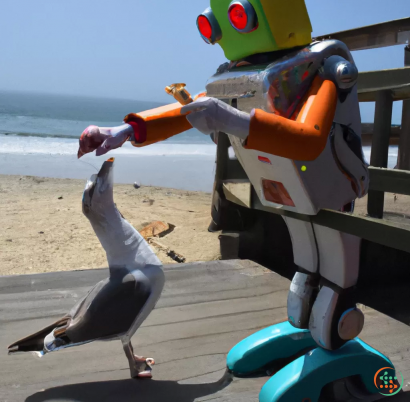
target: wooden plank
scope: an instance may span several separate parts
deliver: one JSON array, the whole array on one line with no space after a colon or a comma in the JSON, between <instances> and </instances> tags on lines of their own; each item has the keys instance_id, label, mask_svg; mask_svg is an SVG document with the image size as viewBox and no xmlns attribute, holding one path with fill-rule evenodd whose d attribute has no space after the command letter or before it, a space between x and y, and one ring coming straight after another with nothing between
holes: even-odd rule
<instances>
[{"instance_id":1,"label":"wooden plank","mask_svg":"<svg viewBox=\"0 0 410 402\"><path fill-rule=\"evenodd\" d=\"M3 356L0 368L0 393L2 402L43 402L47 401L84 402L133 402L158 402L169 401L188 402L201 401L228 402L257 402L260 389L269 378L234 379L231 383L225 380L225 362L227 351L240 340L259 329L286 320L286 304L289 281L248 260L215 262L165 266L166 282L163 294L156 308L132 339L137 353L155 357L154 380L130 380L126 360L119 341L97 342L48 355L39 360L29 355ZM86 270L0 278L0 324L0 348L4 352L11 341L39 328L64 313L85 294L90 287L108 275L108 270ZM410 354L407 345L410 334L410 327L366 307L366 324L361 338L390 357L393 363L402 373L406 384L410 379ZM386 401L395 402L394 396Z\"/></svg>"},{"instance_id":2,"label":"wooden plank","mask_svg":"<svg viewBox=\"0 0 410 402\"><path fill-rule=\"evenodd\" d=\"M357 216L329 210L321 210L316 216L312 217L312 222L327 227L347 233L358 236L364 239L393 248L407 252L410 252L410 231L407 225L385 220L368 217Z\"/></svg>"},{"instance_id":3,"label":"wooden plank","mask_svg":"<svg viewBox=\"0 0 410 402\"><path fill-rule=\"evenodd\" d=\"M361 127L362 131L361 135L362 143L363 146L371 146L372 144L374 128L374 124L372 123L362 123ZM401 127L397 125L392 125L391 128L391 133L389 143L389 145L398 145L399 143L401 132Z\"/></svg>"},{"instance_id":4,"label":"wooden plank","mask_svg":"<svg viewBox=\"0 0 410 402\"><path fill-rule=\"evenodd\" d=\"M406 100L410 99L410 84L405 84L398 87L392 87L388 88L391 92L392 99L395 101ZM358 96L360 102L376 102L377 94L379 90L378 88L374 88L374 89L367 91L360 92ZM381 87L382 90L386 89L386 85Z\"/></svg>"},{"instance_id":5,"label":"wooden plank","mask_svg":"<svg viewBox=\"0 0 410 402\"><path fill-rule=\"evenodd\" d=\"M0 366L0 400L10 402L66 401L87 402L95 401L102 402L122 401L155 402L174 401L188 402L209 400L216 401L258 401L258 392L269 377L246 380L236 380L227 387L221 380L225 373L227 351L240 340L261 328L286 319L286 301L289 285L288 281L260 266L248 261L217 261L208 263L176 264L165 267L166 281L165 288L156 308L133 338L134 349L137 353L156 358L153 381L138 381L129 378L128 364L119 341L97 342L48 355L41 359L35 358L29 354L6 356L6 347L12 341L31 331L36 330L67 311L97 282L108 275L108 270L94 270L56 273L0 278L0 349L3 353Z\"/></svg>"},{"instance_id":6,"label":"wooden plank","mask_svg":"<svg viewBox=\"0 0 410 402\"><path fill-rule=\"evenodd\" d=\"M402 135L400 136L400 140L398 154L398 168L405 170L410 170L410 100L403 101L402 116ZM405 66L410 66L410 46L408 45L405 49L405 56L404 58Z\"/></svg>"},{"instance_id":7,"label":"wooden plank","mask_svg":"<svg viewBox=\"0 0 410 402\"><path fill-rule=\"evenodd\" d=\"M357 50L372 49L409 43L410 39L410 17L381 23L344 31L328 34L314 38L317 40L336 39L345 43L351 51Z\"/></svg>"},{"instance_id":8,"label":"wooden plank","mask_svg":"<svg viewBox=\"0 0 410 402\"><path fill-rule=\"evenodd\" d=\"M358 236L364 239L396 249L401 250L406 252L410 252L410 231L407 225L389 221L385 219L379 219L348 214L330 210L322 210L315 216L311 216L285 210L278 208L269 207L262 204L253 187L251 187L252 208L277 215L286 216L307 222L311 221L320 225ZM371 177L377 176L374 190L379 191L380 181L384 183L390 180L386 177L380 178L384 173L379 174L377 169L371 167ZM403 189L408 176L406 171L405 181L401 182L403 176L400 174L393 180L388 189ZM402 193L408 194L407 190Z\"/></svg>"},{"instance_id":9,"label":"wooden plank","mask_svg":"<svg viewBox=\"0 0 410 402\"><path fill-rule=\"evenodd\" d=\"M226 260L237 259L239 258L240 242L240 234L237 232L222 231L221 235L219 235L220 248L221 254L221 260Z\"/></svg>"},{"instance_id":10,"label":"wooden plank","mask_svg":"<svg viewBox=\"0 0 410 402\"><path fill-rule=\"evenodd\" d=\"M215 173L215 179L219 186L221 181L225 179L227 172L229 159L228 150L230 146L230 142L228 137L225 133L219 132L217 135L217 142L216 161L217 161Z\"/></svg>"},{"instance_id":11,"label":"wooden plank","mask_svg":"<svg viewBox=\"0 0 410 402\"><path fill-rule=\"evenodd\" d=\"M388 90L391 92L392 99L396 101L410 98L410 66L401 68L377 71L359 72L358 85L359 102L372 102L376 101L378 92Z\"/></svg>"},{"instance_id":12,"label":"wooden plank","mask_svg":"<svg viewBox=\"0 0 410 402\"><path fill-rule=\"evenodd\" d=\"M410 100L403 101L402 120L402 135L400 136L400 140L398 154L398 165L399 169L410 170Z\"/></svg>"},{"instance_id":13,"label":"wooden plank","mask_svg":"<svg viewBox=\"0 0 410 402\"><path fill-rule=\"evenodd\" d=\"M358 236L364 239L396 249L401 250L406 252L410 252L410 231L407 225L385 220L348 214L330 210L321 210L316 216L310 216L275 208L263 206L253 190L252 203L252 207L259 210L284 216L288 216L300 220L308 222L310 221L317 224L347 233Z\"/></svg>"},{"instance_id":14,"label":"wooden plank","mask_svg":"<svg viewBox=\"0 0 410 402\"><path fill-rule=\"evenodd\" d=\"M375 110L374 131L373 136L371 157L370 161L370 165L376 167L387 168L388 160L389 141L392 116L393 101L389 91L378 91ZM368 212L370 216L379 219L383 218L384 200L384 191L378 191L370 190L368 196Z\"/></svg>"},{"instance_id":15,"label":"wooden plank","mask_svg":"<svg viewBox=\"0 0 410 402\"><path fill-rule=\"evenodd\" d=\"M213 191L211 210L211 222L208 230L213 231L221 230L221 224L222 220L221 216L223 212L222 209L222 205L225 200L225 195L224 197L222 182L226 177L228 172L229 158L228 150L230 146L230 142L228 136L222 132L218 132L216 135L217 148L216 152L216 156L215 177Z\"/></svg>"},{"instance_id":16,"label":"wooden plank","mask_svg":"<svg viewBox=\"0 0 410 402\"><path fill-rule=\"evenodd\" d=\"M369 168L370 178L370 189L373 190L379 191L406 195L410 195L410 171L391 169L378 168L370 166Z\"/></svg>"}]
</instances>

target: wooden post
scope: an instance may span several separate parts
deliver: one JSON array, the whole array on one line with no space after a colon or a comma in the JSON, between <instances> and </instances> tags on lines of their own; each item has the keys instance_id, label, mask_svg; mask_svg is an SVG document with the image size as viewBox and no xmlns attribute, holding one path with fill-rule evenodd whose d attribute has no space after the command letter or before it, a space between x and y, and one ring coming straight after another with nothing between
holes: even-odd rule
<instances>
[{"instance_id":1,"label":"wooden post","mask_svg":"<svg viewBox=\"0 0 410 402\"><path fill-rule=\"evenodd\" d=\"M398 168L402 170L410 170L410 100L404 100L403 103L402 120L402 124L399 144L398 157ZM410 66L410 45L405 48L405 66Z\"/></svg>"},{"instance_id":2,"label":"wooden post","mask_svg":"<svg viewBox=\"0 0 410 402\"><path fill-rule=\"evenodd\" d=\"M216 167L215 172L215 178L213 192L211 211L212 220L208 228L209 232L213 232L221 230L223 226L223 205L226 201L223 191L223 180L226 178L229 158L228 150L231 144L227 134L220 132L217 135Z\"/></svg>"},{"instance_id":3,"label":"wooden post","mask_svg":"<svg viewBox=\"0 0 410 402\"><path fill-rule=\"evenodd\" d=\"M228 137L225 133L219 132L217 136L217 141L216 162L215 177L215 181L217 185L222 186L222 180L226 179L228 164L229 157L228 150L231 145L230 141Z\"/></svg>"},{"instance_id":4,"label":"wooden post","mask_svg":"<svg viewBox=\"0 0 410 402\"><path fill-rule=\"evenodd\" d=\"M370 166L386 168L388 165L388 154L391 125L393 101L391 93L388 89L384 91L381 91L377 94L375 112L374 129L371 154ZM384 192L378 191L370 190L368 196L368 213L371 217L380 219L383 218L384 200Z\"/></svg>"}]
</instances>

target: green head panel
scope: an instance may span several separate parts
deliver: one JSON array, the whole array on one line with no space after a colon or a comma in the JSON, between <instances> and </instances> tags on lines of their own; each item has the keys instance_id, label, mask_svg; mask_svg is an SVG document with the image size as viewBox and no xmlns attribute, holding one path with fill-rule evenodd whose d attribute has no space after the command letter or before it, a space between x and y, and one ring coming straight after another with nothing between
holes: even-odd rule
<instances>
[{"instance_id":1,"label":"green head panel","mask_svg":"<svg viewBox=\"0 0 410 402\"><path fill-rule=\"evenodd\" d=\"M251 55L296 47L305 45L311 42L311 35L312 29L304 0L249 0L253 7L257 15L258 21L258 27L254 31L247 33L239 33L231 24L228 17L228 12L229 6L232 0L211 0L211 8L220 26L222 33L222 38L217 42L222 48L228 60L235 61Z\"/></svg>"}]
</instances>

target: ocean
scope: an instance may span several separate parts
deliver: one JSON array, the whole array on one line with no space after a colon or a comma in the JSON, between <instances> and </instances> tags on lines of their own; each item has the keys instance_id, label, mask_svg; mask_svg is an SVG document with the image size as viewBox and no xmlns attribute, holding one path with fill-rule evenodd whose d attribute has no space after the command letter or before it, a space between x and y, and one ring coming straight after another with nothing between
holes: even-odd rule
<instances>
[{"instance_id":1,"label":"ocean","mask_svg":"<svg viewBox=\"0 0 410 402\"><path fill-rule=\"evenodd\" d=\"M129 100L93 98L71 96L0 91L0 174L32 175L67 178L86 178L98 168L107 156L97 157L90 153L77 161L78 139L82 131L90 124L109 127L121 124L126 114L151 109L162 105L161 103ZM211 191L214 177L216 147L209 137L193 129L160 143L142 148L136 148L127 143L121 148L108 154L116 157L116 182L131 183L136 180L146 185L162 186L192 190ZM394 167L397 159L397 147L391 147L389 155L389 167ZM370 150L367 146L364 150L366 158L370 159Z\"/></svg>"},{"instance_id":2,"label":"ocean","mask_svg":"<svg viewBox=\"0 0 410 402\"><path fill-rule=\"evenodd\" d=\"M82 131L90 124L107 127L121 125L125 114L151 109L162 105L162 103L127 100L91 98L60 95L9 92L0 91L0 174L31 175L62 178L78 178L85 179L97 170L108 156L96 157L91 153L77 160L78 139ZM137 181L145 185L161 186L192 190L211 191L213 185L216 147L210 138L193 129L157 144L142 148L136 148L127 142L122 148L110 152L109 156L116 156L115 181L121 183L131 183Z\"/></svg>"},{"instance_id":3,"label":"ocean","mask_svg":"<svg viewBox=\"0 0 410 402\"><path fill-rule=\"evenodd\" d=\"M122 124L124 116L129 113L147 110L161 106L161 103L126 100L92 98L56 95L10 92L0 92L0 134L13 137L17 148L10 148L8 152L21 152L22 148L16 137L37 138L37 141L30 140L30 145L34 147L32 152L41 152L40 144L44 144L44 153L54 153L58 151L55 147L58 142L62 142L61 152L67 153L63 148L71 142L63 140L77 140L83 130L90 124L108 127ZM196 144L211 145L212 142L209 137L193 129L163 142L169 144ZM0 152L5 152L3 147ZM47 144L53 144L50 148ZM12 144L11 140L8 145Z\"/></svg>"}]
</instances>

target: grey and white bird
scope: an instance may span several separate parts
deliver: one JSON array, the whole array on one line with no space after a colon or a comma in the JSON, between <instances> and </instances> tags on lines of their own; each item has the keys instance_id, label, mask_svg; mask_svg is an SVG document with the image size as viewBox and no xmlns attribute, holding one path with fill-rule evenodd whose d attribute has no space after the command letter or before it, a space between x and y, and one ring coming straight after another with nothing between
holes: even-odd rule
<instances>
[{"instance_id":1,"label":"grey and white bird","mask_svg":"<svg viewBox=\"0 0 410 402\"><path fill-rule=\"evenodd\" d=\"M98 174L93 176L87 181L83 195L83 213L89 220L106 253L109 267L109 278L97 283L82 300L75 305L70 312L49 326L10 345L8 349L10 355L20 352L36 352L41 355L98 340L120 339L129 364L132 377L150 378L154 359L135 355L130 339L154 308L161 294L164 284L164 275L161 263L142 236L123 217L114 204L113 193L113 169L114 159L112 158L104 162Z\"/></svg>"}]
</instances>

